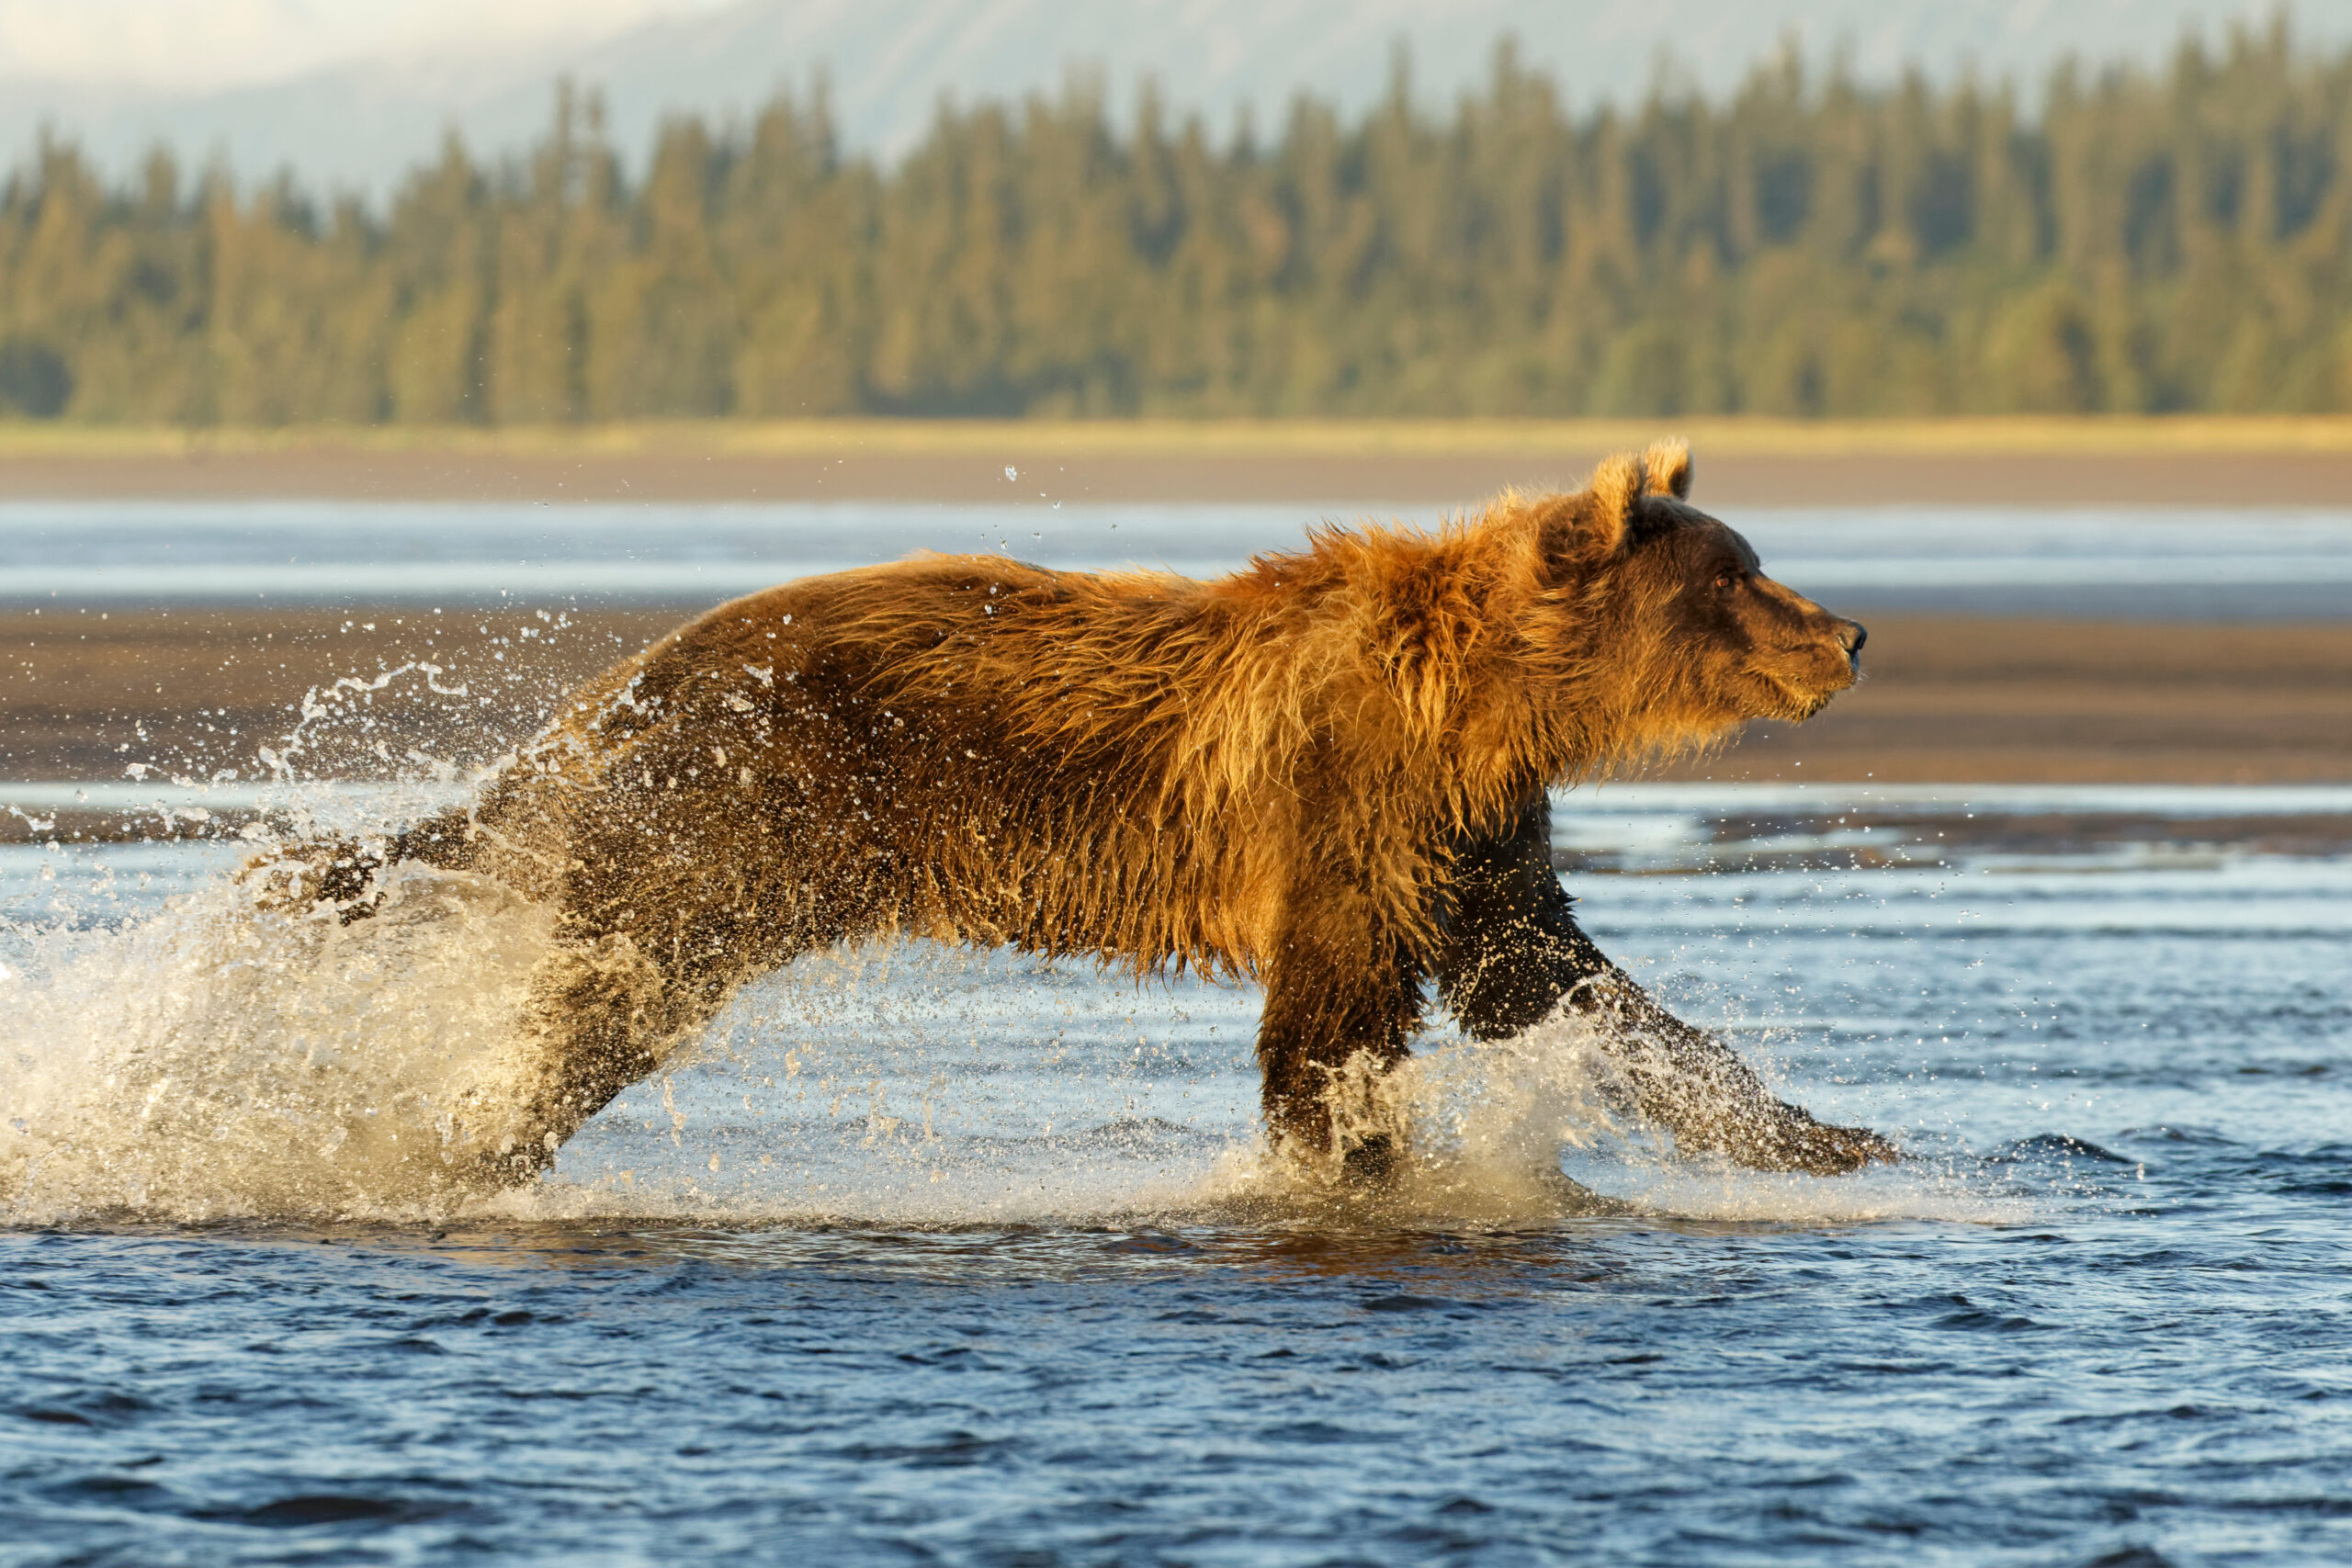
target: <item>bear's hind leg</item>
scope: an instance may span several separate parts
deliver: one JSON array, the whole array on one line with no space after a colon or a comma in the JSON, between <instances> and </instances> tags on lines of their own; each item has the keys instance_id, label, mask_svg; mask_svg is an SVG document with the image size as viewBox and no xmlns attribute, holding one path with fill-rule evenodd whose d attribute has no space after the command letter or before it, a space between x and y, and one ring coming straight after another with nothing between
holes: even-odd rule
<instances>
[{"instance_id":1,"label":"bear's hind leg","mask_svg":"<svg viewBox=\"0 0 2352 1568\"><path fill-rule=\"evenodd\" d=\"M820 897L809 897L810 879L790 866L765 880L717 855L677 870L627 862L615 854L613 873L575 871L555 949L542 961L525 1010L522 1111L512 1134L487 1156L498 1185L526 1183L552 1164L560 1145L627 1088L660 1069L675 1050L717 1017L741 984L809 952L857 940L888 927L893 908L876 876L832 876Z\"/></svg>"},{"instance_id":2,"label":"bear's hind leg","mask_svg":"<svg viewBox=\"0 0 2352 1568\"><path fill-rule=\"evenodd\" d=\"M543 960L526 1005L521 1042L526 1056L517 1122L483 1158L493 1186L526 1183L552 1165L560 1145L622 1090L658 1067L671 1036L707 1018L684 1016L668 976L624 934L565 942Z\"/></svg>"},{"instance_id":3,"label":"bear's hind leg","mask_svg":"<svg viewBox=\"0 0 2352 1568\"><path fill-rule=\"evenodd\" d=\"M521 1046L524 1053L519 1115L497 1148L484 1152L495 1185L524 1184L552 1165L561 1145L629 1086L659 1070L677 1049L717 1017L741 983L796 956L746 937L728 949L728 963L677 964L661 962L628 932L564 940L542 961L525 1008Z\"/></svg>"},{"instance_id":4,"label":"bear's hind leg","mask_svg":"<svg viewBox=\"0 0 2352 1568\"><path fill-rule=\"evenodd\" d=\"M256 886L260 903L291 910L332 905L339 923L347 926L376 914L386 895L379 876L389 866L402 863L421 863L446 870L472 870L474 858L467 811L458 809L421 821L382 839L339 835L281 846L245 863L236 874L237 881Z\"/></svg>"}]
</instances>

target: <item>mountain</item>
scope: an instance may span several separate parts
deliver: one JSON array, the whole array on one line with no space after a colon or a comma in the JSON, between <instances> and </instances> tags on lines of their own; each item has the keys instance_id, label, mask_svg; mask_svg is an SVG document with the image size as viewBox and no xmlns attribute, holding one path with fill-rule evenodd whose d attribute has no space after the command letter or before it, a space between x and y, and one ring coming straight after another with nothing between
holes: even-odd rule
<instances>
[{"instance_id":1,"label":"mountain","mask_svg":"<svg viewBox=\"0 0 2352 1568\"><path fill-rule=\"evenodd\" d=\"M1397 44L1409 51L1415 95L1440 103L1487 76L1498 39L1515 35L1523 58L1560 80L1573 103L1638 100L1660 77L1720 93L1789 41L1817 69L1842 56L1862 78L1885 81L1911 66L1941 79L1970 71L2037 84L2062 56L2156 63L2192 28L2217 41L2230 25L2262 26L2281 10L2306 42L2352 40L2352 6L2316 0L2280 8L2265 0L740 0L729 6L656 19L599 39L497 47L445 33L393 55L327 62L289 76L226 89L175 92L133 83L0 76L0 145L28 152L45 123L120 175L160 141L190 163L220 158L246 178L289 167L308 185L381 196L454 128L480 151L520 151L548 120L553 80L565 73L604 91L616 143L637 156L664 114L743 115L786 84L804 89L822 71L848 144L890 155L919 138L944 94L964 100L1059 90L1074 69L1094 73L1123 115L1147 73L1178 111L1199 110L1222 136L1246 107L1261 130L1278 128L1287 98L1302 89L1357 109L1385 91Z\"/></svg>"}]
</instances>

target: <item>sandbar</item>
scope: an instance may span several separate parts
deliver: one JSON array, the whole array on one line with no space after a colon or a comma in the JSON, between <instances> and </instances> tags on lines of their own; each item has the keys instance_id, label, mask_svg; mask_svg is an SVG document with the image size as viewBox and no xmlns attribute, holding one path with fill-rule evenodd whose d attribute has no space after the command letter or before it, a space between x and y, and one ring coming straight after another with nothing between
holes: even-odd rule
<instances>
[{"instance_id":1,"label":"sandbar","mask_svg":"<svg viewBox=\"0 0 2352 1568\"><path fill-rule=\"evenodd\" d=\"M0 494L17 500L140 499L565 502L1053 501L1131 503L1276 502L1319 507L1469 505L1502 489L1572 485L1600 456L1671 434L1688 436L1698 457L1700 500L1717 506L1905 504L2098 506L2328 507L2352 504L2352 417L2133 418L1826 422L1722 419L1625 421L900 422L854 420L769 423L723 421L583 427L198 430L0 424Z\"/></svg>"}]
</instances>

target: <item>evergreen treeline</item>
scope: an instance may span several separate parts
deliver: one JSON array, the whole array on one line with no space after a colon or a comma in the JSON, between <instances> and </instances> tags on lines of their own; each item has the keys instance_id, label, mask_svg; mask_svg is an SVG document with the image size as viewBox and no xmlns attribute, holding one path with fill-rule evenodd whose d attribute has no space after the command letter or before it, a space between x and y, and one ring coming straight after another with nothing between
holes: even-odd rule
<instances>
[{"instance_id":1,"label":"evergreen treeline","mask_svg":"<svg viewBox=\"0 0 2352 1568\"><path fill-rule=\"evenodd\" d=\"M0 409L94 421L495 423L739 414L1860 414L2030 411L2319 410L2352 407L2352 55L2299 58L2282 25L2213 52L2185 43L2164 74L2058 71L2032 116L2011 87L1813 84L1792 60L1761 69L1726 103L1661 94L1635 113L1568 114L1557 87L1499 49L1491 83L1442 120L1414 113L1403 83L1358 124L1301 97L1276 139L1219 141L1147 96L1131 127L1111 125L1095 92L942 112L930 137L893 169L841 153L822 101L781 97L740 134L685 118L664 129L641 183L626 180L590 102L560 90L551 134L525 160L486 166L454 141L379 213L345 200L322 209L285 180L245 197L218 175L189 186L160 151L130 188L108 188L68 145L45 144L0 197Z\"/></svg>"}]
</instances>

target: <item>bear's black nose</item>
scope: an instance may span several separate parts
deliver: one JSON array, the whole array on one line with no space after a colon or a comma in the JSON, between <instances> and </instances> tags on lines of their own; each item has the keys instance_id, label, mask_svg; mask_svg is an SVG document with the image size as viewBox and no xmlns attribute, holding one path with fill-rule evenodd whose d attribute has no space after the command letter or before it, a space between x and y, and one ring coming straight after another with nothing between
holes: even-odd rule
<instances>
[{"instance_id":1,"label":"bear's black nose","mask_svg":"<svg viewBox=\"0 0 2352 1568\"><path fill-rule=\"evenodd\" d=\"M1849 621L1843 623L1838 638L1850 659L1858 658L1867 639L1867 629L1859 623Z\"/></svg>"}]
</instances>

